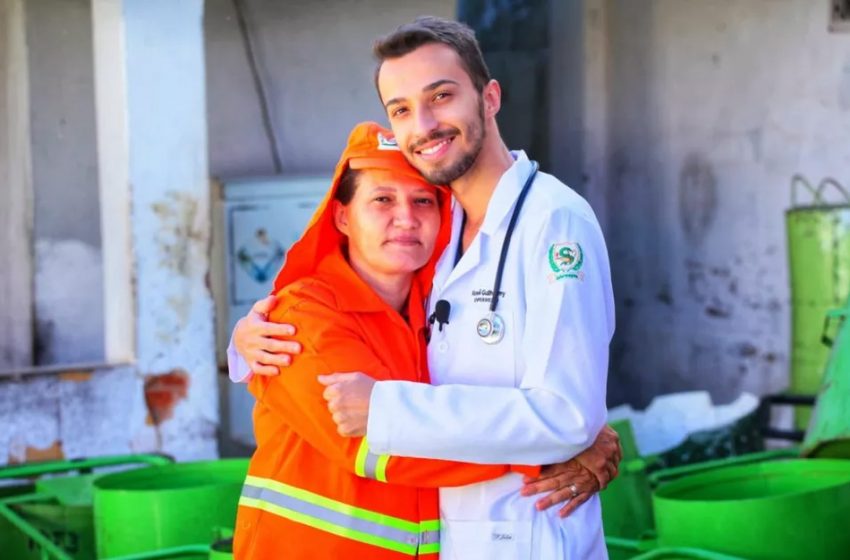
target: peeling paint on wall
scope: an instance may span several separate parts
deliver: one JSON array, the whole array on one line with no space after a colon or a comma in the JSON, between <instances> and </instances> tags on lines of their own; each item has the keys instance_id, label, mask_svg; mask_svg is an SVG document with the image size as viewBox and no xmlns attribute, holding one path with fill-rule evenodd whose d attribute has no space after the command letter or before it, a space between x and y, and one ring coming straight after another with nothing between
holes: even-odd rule
<instances>
[{"instance_id":1,"label":"peeling paint on wall","mask_svg":"<svg viewBox=\"0 0 850 560\"><path fill-rule=\"evenodd\" d=\"M148 411L147 424L158 426L172 417L174 409L178 402L187 397L189 385L189 376L185 371L177 370L167 373L149 375L145 377L144 387L145 399Z\"/></svg>"}]
</instances>

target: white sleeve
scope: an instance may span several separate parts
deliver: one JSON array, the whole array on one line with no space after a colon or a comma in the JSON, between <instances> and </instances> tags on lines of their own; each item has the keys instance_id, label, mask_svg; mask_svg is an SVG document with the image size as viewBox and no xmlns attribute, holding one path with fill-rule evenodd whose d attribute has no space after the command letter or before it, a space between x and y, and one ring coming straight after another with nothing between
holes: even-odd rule
<instances>
[{"instance_id":1,"label":"white sleeve","mask_svg":"<svg viewBox=\"0 0 850 560\"><path fill-rule=\"evenodd\" d=\"M230 380L235 383L246 383L250 381L252 373L247 362L236 350L231 337L227 350L228 371Z\"/></svg>"},{"instance_id":2,"label":"white sleeve","mask_svg":"<svg viewBox=\"0 0 850 560\"><path fill-rule=\"evenodd\" d=\"M614 326L613 299L607 253L599 226L593 218L556 210L537 236L532 235L520 244L524 261L523 278L527 311L521 349L524 374L519 388L458 385L431 386L418 383L394 381L377 382L371 396L367 435L372 453L485 463L548 464L570 459L591 445L605 422L608 349Z\"/></svg>"}]
</instances>

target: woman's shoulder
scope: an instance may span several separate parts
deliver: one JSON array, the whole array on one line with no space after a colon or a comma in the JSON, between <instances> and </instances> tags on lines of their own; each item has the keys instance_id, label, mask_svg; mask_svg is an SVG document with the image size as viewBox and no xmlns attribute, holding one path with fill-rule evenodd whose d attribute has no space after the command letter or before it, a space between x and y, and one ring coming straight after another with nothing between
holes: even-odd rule
<instances>
[{"instance_id":1,"label":"woman's shoulder","mask_svg":"<svg viewBox=\"0 0 850 560\"><path fill-rule=\"evenodd\" d=\"M306 310L313 312L322 309L332 312L339 311L338 301L333 287L327 279L317 273L300 279L284 287L275 294L277 298L277 305L270 315L273 321L275 315L281 316L300 312Z\"/></svg>"},{"instance_id":2,"label":"woman's shoulder","mask_svg":"<svg viewBox=\"0 0 850 560\"><path fill-rule=\"evenodd\" d=\"M316 273L300 279L286 286L275 294L278 299L274 309L269 314L269 320L278 323L285 323L294 321L325 322L332 321L340 324L346 322L346 314L341 310L338 295L340 287L332 283L330 279L320 273Z\"/></svg>"}]
</instances>

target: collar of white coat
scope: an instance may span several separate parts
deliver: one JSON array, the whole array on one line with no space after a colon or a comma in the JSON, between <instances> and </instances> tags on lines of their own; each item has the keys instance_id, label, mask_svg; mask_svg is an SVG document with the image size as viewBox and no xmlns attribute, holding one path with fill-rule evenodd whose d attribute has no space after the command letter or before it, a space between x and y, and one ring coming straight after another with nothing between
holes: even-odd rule
<instances>
[{"instance_id":1,"label":"collar of white coat","mask_svg":"<svg viewBox=\"0 0 850 560\"><path fill-rule=\"evenodd\" d=\"M515 161L503 174L496 186L487 207L484 221L480 227L480 231L490 236L494 235L513 207L519 195L531 169L531 163L524 151L510 151Z\"/></svg>"}]
</instances>

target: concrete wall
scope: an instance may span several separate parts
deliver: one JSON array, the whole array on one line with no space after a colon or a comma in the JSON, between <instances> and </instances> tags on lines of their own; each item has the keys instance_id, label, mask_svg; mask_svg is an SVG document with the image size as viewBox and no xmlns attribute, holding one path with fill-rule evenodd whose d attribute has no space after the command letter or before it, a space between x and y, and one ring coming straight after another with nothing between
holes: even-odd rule
<instances>
[{"instance_id":1,"label":"concrete wall","mask_svg":"<svg viewBox=\"0 0 850 560\"><path fill-rule=\"evenodd\" d=\"M95 131L91 9L89 0L29 0L25 3L29 66L34 210L34 257L35 277L36 363L45 364L90 362L102 359L103 315L101 244L98 195L96 138Z\"/></svg>"},{"instance_id":2,"label":"concrete wall","mask_svg":"<svg viewBox=\"0 0 850 560\"><path fill-rule=\"evenodd\" d=\"M54 6L68 17L68 26L88 26L87 36L69 39L65 49L91 48L93 30L110 56L97 57L106 66L93 73L91 49L86 61L47 48L45 58L69 56L68 67L59 68L52 87L79 81L87 86L72 90L60 101L45 97L49 118L33 109L33 121L43 123L43 135L33 135L33 152L71 173L83 165L71 156L89 153L66 139L91 136L96 113L109 122L101 130L115 131L115 120L128 121L114 140L127 148L110 151L109 165L123 167L123 173L104 174L114 179L107 187L132 193L127 203L110 206L110 214L132 227L133 289L137 305L120 327L136 333L134 364L47 374L22 379L0 376L0 463L136 452L162 451L182 460L211 458L217 455L215 432L218 422L216 375L213 350L213 305L206 282L210 233L202 14L203 0L95 0L94 26L63 11L79 9L76 2ZM44 222L51 234L64 236L47 246L37 248L54 269L46 277L56 284L84 282L86 291L102 297L91 265L84 277L62 258L74 255L80 263L84 256L57 242L90 243L79 223L92 211L88 208ZM88 294L47 291L53 305L64 310L77 305ZM61 28L64 23L57 15L41 13L31 15L26 29ZM90 308L68 318L70 328L102 312ZM36 54L44 47L39 43L30 58L30 73L47 71ZM33 32L27 42L57 42L62 51L62 39ZM99 96L97 111L91 108L93 83L100 83ZM58 174L42 183L72 197L74 192L57 189ZM97 210L93 218L95 227L100 220Z\"/></svg>"},{"instance_id":3,"label":"concrete wall","mask_svg":"<svg viewBox=\"0 0 850 560\"><path fill-rule=\"evenodd\" d=\"M350 129L358 121L369 119L386 122L373 85L372 41L403 23L423 14L454 17L456 0L435 0L424 4L415 0L324 0L317 2L266 0L244 0L247 22L259 63L260 74L268 94L272 125L280 144L283 172L328 172L335 164ZM274 172L274 167L269 143L265 135L257 98L231 0L207 0L205 14L210 158L211 174L219 176L251 175Z\"/></svg>"},{"instance_id":4,"label":"concrete wall","mask_svg":"<svg viewBox=\"0 0 850 560\"><path fill-rule=\"evenodd\" d=\"M606 199L605 212L618 312L618 327L613 352L610 392L611 404L628 401L640 404L657 393L707 387L717 399L728 400L742 390L764 393L787 387L789 348L789 298L783 212L790 206L789 181L795 172L817 181L830 174L847 183L850 160L850 35L828 34L827 3L804 0L639 0L623 2L584 2L605 18L607 57L588 64L602 64L607 77L604 91L596 91L607 103L606 130L585 130L587 136L605 135L606 158L585 158L587 177L604 179L586 186L595 200Z\"/></svg>"}]
</instances>

